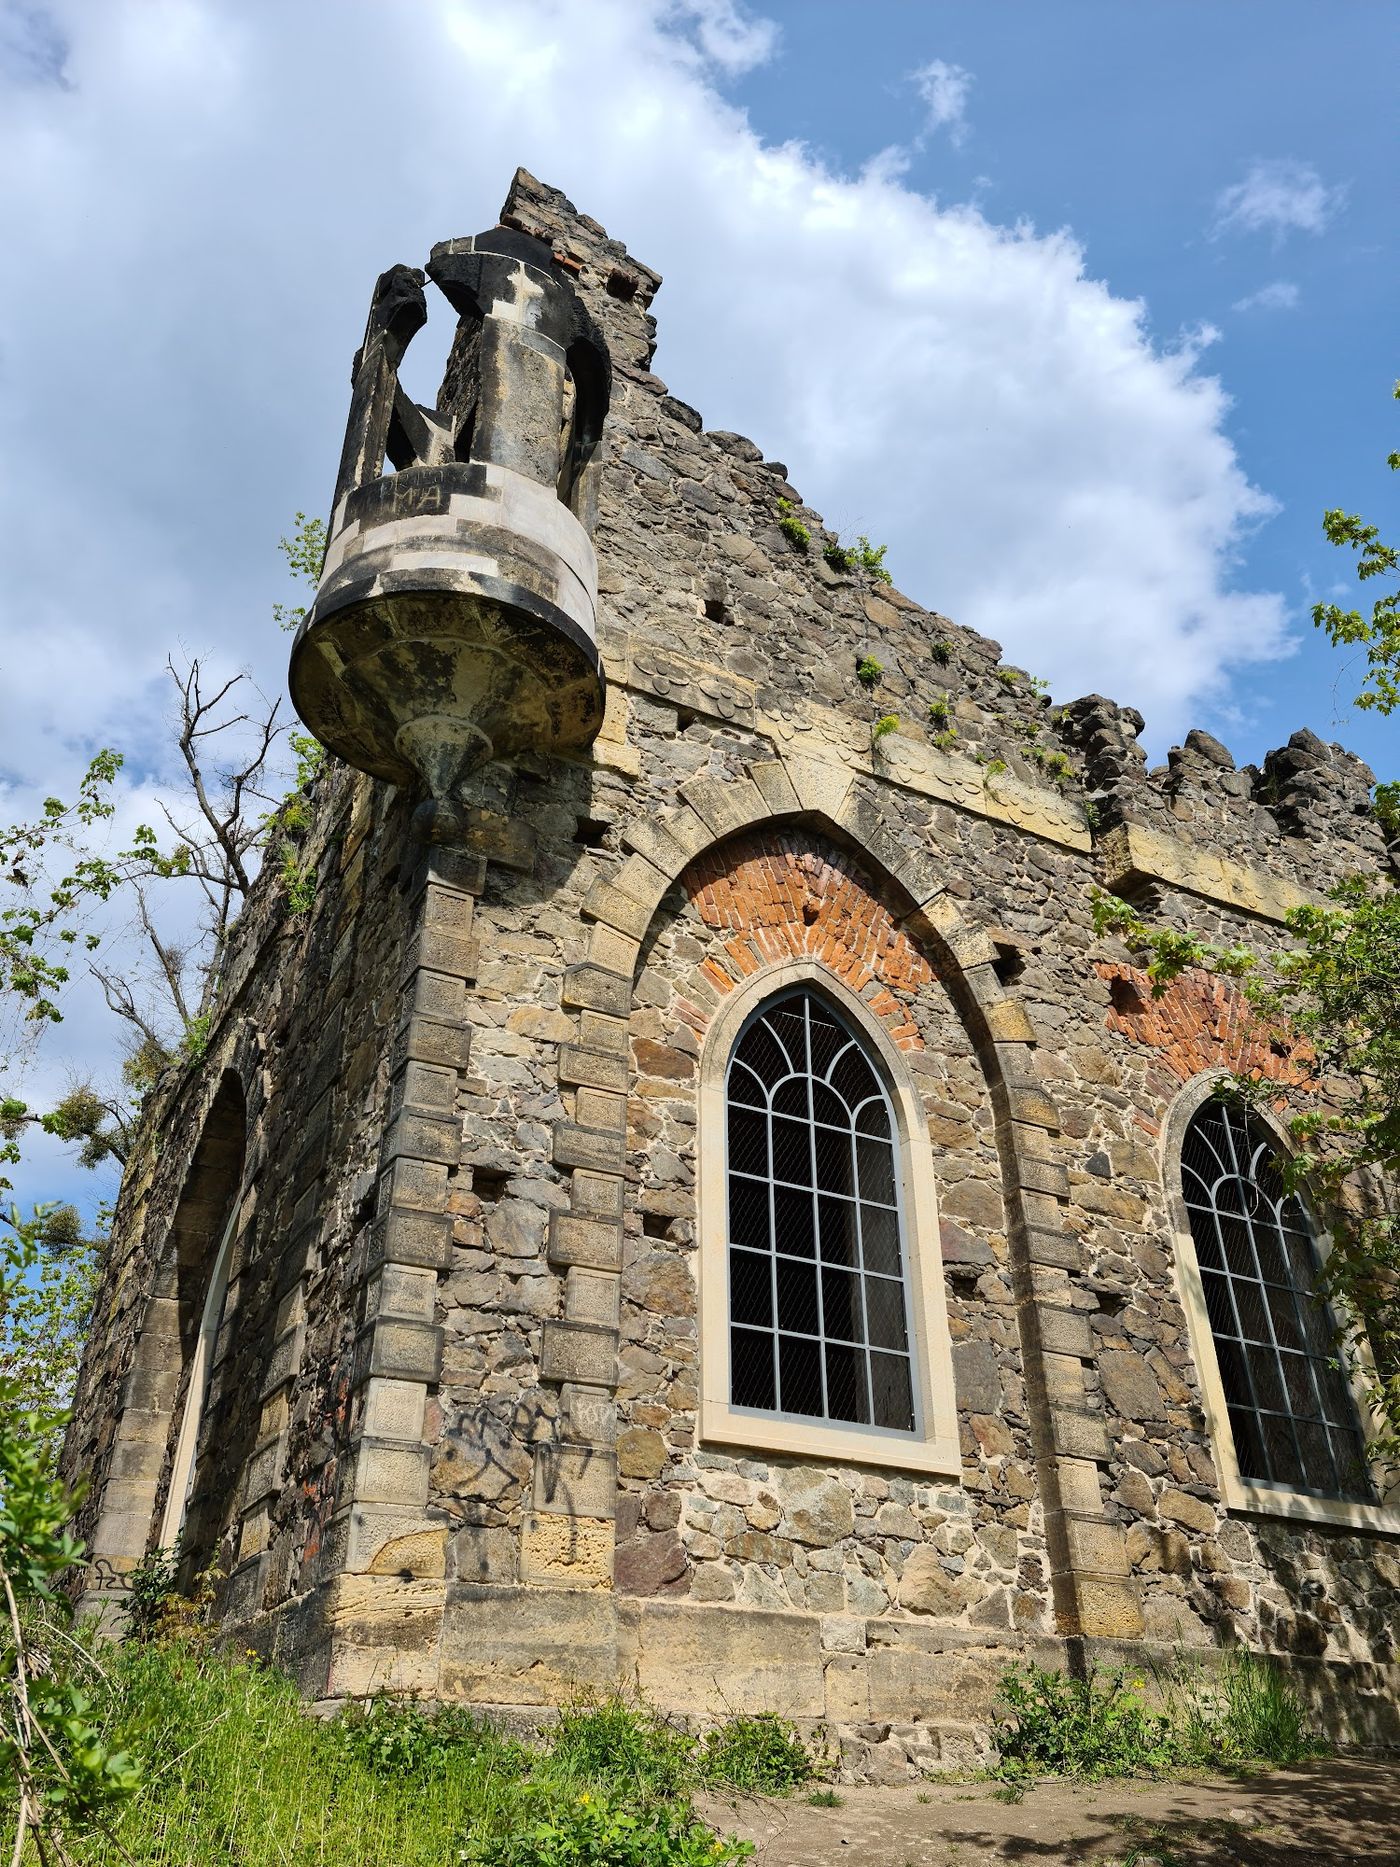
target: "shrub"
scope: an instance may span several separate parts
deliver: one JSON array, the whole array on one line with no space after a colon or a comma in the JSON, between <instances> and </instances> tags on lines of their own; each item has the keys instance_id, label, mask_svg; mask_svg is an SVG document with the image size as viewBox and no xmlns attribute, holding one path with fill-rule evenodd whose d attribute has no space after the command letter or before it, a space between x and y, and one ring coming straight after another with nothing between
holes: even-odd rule
<instances>
[{"instance_id":1,"label":"shrub","mask_svg":"<svg viewBox=\"0 0 1400 1867\"><path fill-rule=\"evenodd\" d=\"M783 1794L809 1780L813 1772L811 1756L792 1725L772 1713L739 1715L707 1733L699 1750L699 1772L704 1782L725 1784L742 1791Z\"/></svg>"},{"instance_id":2,"label":"shrub","mask_svg":"<svg viewBox=\"0 0 1400 1867\"><path fill-rule=\"evenodd\" d=\"M933 659L939 666L947 666L951 660L952 652L952 643L944 637L934 641L931 645L930 652Z\"/></svg>"},{"instance_id":3,"label":"shrub","mask_svg":"<svg viewBox=\"0 0 1400 1867\"><path fill-rule=\"evenodd\" d=\"M823 557L827 564L837 571L848 573L856 568L857 554L853 548L843 546L837 541L833 540L823 547Z\"/></svg>"},{"instance_id":4,"label":"shrub","mask_svg":"<svg viewBox=\"0 0 1400 1867\"><path fill-rule=\"evenodd\" d=\"M551 1741L552 1757L567 1772L622 1788L632 1786L650 1796L677 1796L694 1778L694 1740L644 1709L637 1708L614 1696L600 1702L580 1701L562 1711Z\"/></svg>"},{"instance_id":5,"label":"shrub","mask_svg":"<svg viewBox=\"0 0 1400 1867\"><path fill-rule=\"evenodd\" d=\"M949 727L952 712L950 696L946 694L936 697L928 703L928 712L931 723L940 730Z\"/></svg>"},{"instance_id":6,"label":"shrub","mask_svg":"<svg viewBox=\"0 0 1400 1867\"><path fill-rule=\"evenodd\" d=\"M856 679L868 691L872 691L878 684L883 674L883 665L872 656L866 655L857 658L855 667Z\"/></svg>"}]
</instances>

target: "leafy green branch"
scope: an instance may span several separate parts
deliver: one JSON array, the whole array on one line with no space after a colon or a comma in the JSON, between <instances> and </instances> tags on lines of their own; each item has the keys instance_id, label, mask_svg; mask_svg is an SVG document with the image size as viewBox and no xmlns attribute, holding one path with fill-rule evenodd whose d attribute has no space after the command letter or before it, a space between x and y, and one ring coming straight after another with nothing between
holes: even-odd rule
<instances>
[{"instance_id":1,"label":"leafy green branch","mask_svg":"<svg viewBox=\"0 0 1400 1867\"><path fill-rule=\"evenodd\" d=\"M1374 600L1369 617L1357 609L1344 609L1333 603L1316 603L1312 612L1314 624L1324 629L1335 646L1364 646L1367 651L1367 675L1354 704L1389 715L1400 703L1400 590L1392 590ZM1378 527L1336 507L1323 513L1323 531L1330 544L1356 552L1356 575L1359 582L1400 574L1400 549L1383 541ZM1400 470L1400 451L1391 451L1386 462L1392 471ZM1400 401L1400 382L1392 393Z\"/></svg>"}]
</instances>

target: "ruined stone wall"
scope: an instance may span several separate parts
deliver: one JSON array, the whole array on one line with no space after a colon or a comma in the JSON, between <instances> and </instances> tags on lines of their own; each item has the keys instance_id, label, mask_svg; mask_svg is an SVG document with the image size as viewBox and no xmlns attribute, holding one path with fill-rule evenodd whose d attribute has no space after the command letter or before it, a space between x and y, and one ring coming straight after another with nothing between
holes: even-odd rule
<instances>
[{"instance_id":1,"label":"ruined stone wall","mask_svg":"<svg viewBox=\"0 0 1400 1867\"><path fill-rule=\"evenodd\" d=\"M405 915L397 891L404 811L390 792L332 763L314 788L315 823L302 858L315 874L314 903L305 915L292 914L273 864L264 872L231 936L225 984L202 1055L168 1069L153 1093L120 1195L66 1447L65 1469L89 1487L77 1521L109 1583L157 1541L188 1376L191 1343L231 1196L239 1208L230 1281L201 1437L196 1496L207 1494L197 1557L229 1572L244 1562L253 1600L273 1602L305 1588L334 1499L337 1463L346 1442L350 1360L359 1316L344 1275L347 1250L366 1222L388 1088L384 997L396 974ZM212 1174L202 1156L223 1095L238 1111L222 1124L237 1157L231 1182ZM178 1233L182 1201L190 1201L188 1252Z\"/></svg>"},{"instance_id":2,"label":"ruined stone wall","mask_svg":"<svg viewBox=\"0 0 1400 1867\"><path fill-rule=\"evenodd\" d=\"M1165 1127L1180 1092L1204 1072L1250 1062L1284 1083L1307 1063L1245 1049L1228 988L1185 983L1153 1002L1124 951L1092 935L1091 888L1113 886L1183 924L1256 944L1279 941L1285 909L1338 875L1388 860L1358 762L1305 736L1250 774L1202 734L1149 774L1136 744L1138 717L1096 697L1055 708L984 639L823 558L820 520L752 442L704 426L652 373L654 275L554 192L519 176L505 218L551 242L607 334L615 369L596 534L609 710L590 757L489 769L475 786L463 847L425 854L407 839L408 798L334 769L318 796L316 905L294 922L267 877L242 923L207 1058L161 1085L146 1149L128 1176L68 1457L95 1477L87 1510L97 1553L123 1563L149 1543L180 1400L170 1230L205 1112L231 1068L247 1094L249 1170L228 1336L243 1341L236 1395L214 1388L212 1434L257 1392L255 1444L224 1514L230 1614L321 1697L391 1687L546 1709L579 1684L635 1686L687 1716L739 1702L839 1726L851 1766L893 1773L976 1756L1000 1666L1021 1650L1064 1661L1068 1642L1264 1646L1347 1683L1353 1730L1376 1732L1394 1712L1395 1540L1224 1510L1179 1290ZM918 1085L933 1155L961 1472L944 1477L700 1442L696 1128L706 1032L744 981L799 955L863 1001ZM813 530L805 553L778 526L780 498ZM865 655L884 667L873 694L854 678Z\"/></svg>"}]
</instances>

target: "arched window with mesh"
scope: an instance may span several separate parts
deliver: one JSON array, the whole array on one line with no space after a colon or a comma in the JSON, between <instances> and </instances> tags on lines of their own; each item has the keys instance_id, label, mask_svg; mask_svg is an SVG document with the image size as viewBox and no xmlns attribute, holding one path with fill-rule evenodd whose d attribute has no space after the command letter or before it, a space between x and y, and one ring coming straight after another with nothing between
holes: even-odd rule
<instances>
[{"instance_id":1,"label":"arched window with mesh","mask_svg":"<svg viewBox=\"0 0 1400 1867\"><path fill-rule=\"evenodd\" d=\"M1182 1151L1183 1189L1240 1475L1250 1482L1337 1499L1373 1501L1357 1409L1340 1361L1335 1321L1318 1293L1320 1265L1314 1225L1302 1200L1285 1185L1279 1156L1265 1126L1240 1105L1216 1098L1204 1104L1189 1124Z\"/></svg>"},{"instance_id":2,"label":"arched window with mesh","mask_svg":"<svg viewBox=\"0 0 1400 1867\"><path fill-rule=\"evenodd\" d=\"M918 1397L912 1372L898 1132L889 1095L863 1040L824 997L800 988L783 993L762 1006L745 1024L730 1059L726 1076L730 1396L733 1407L908 1433L916 1430Z\"/></svg>"}]
</instances>

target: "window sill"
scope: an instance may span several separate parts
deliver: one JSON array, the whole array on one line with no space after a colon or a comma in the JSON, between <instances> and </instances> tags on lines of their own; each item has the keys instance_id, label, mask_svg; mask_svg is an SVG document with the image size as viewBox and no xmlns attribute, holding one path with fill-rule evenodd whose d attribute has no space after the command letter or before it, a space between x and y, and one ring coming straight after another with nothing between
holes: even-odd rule
<instances>
[{"instance_id":1,"label":"window sill","mask_svg":"<svg viewBox=\"0 0 1400 1867\"><path fill-rule=\"evenodd\" d=\"M1233 1513L1348 1529L1361 1533L1400 1537L1400 1499L1384 1504L1367 1504L1344 1500L1327 1499L1232 1479L1224 1487L1226 1507Z\"/></svg>"},{"instance_id":2,"label":"window sill","mask_svg":"<svg viewBox=\"0 0 1400 1867\"><path fill-rule=\"evenodd\" d=\"M723 1402L705 1399L701 1413L701 1438L704 1445L742 1448L755 1453L773 1453L808 1458L824 1464L841 1463L881 1467L899 1472L914 1473L961 1481L962 1461L958 1444L824 1423L803 1424L788 1419L736 1411Z\"/></svg>"}]
</instances>

